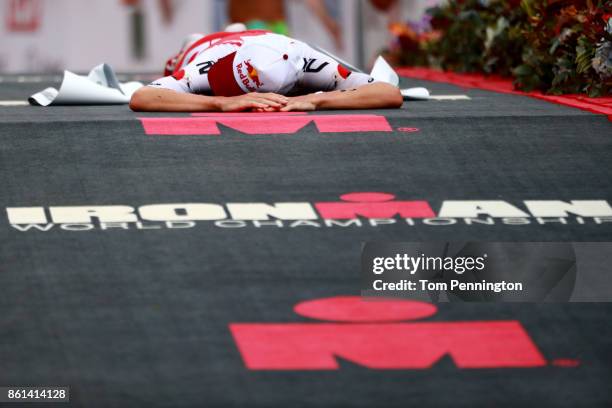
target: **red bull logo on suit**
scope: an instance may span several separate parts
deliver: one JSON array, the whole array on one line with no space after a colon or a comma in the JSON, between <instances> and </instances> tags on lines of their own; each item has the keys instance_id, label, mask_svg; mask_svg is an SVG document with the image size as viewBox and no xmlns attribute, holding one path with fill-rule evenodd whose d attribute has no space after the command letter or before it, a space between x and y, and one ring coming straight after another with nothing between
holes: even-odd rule
<instances>
[{"instance_id":1,"label":"red bull logo on suit","mask_svg":"<svg viewBox=\"0 0 612 408\"><path fill-rule=\"evenodd\" d=\"M251 85L251 81L249 78L249 73L247 68L246 68L244 63L238 63L236 66L236 70L242 84L251 92L255 92L257 90Z\"/></svg>"},{"instance_id":2,"label":"red bull logo on suit","mask_svg":"<svg viewBox=\"0 0 612 408\"><path fill-rule=\"evenodd\" d=\"M264 85L263 84L260 80L257 70L250 64L250 61L244 61L248 74L248 77L254 82L256 87L259 88Z\"/></svg>"}]
</instances>

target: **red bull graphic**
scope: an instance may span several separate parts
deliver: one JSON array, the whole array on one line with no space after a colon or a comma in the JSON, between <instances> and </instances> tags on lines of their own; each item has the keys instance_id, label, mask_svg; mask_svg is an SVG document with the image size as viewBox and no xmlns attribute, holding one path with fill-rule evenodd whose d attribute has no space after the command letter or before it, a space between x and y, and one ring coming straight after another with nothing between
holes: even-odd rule
<instances>
[{"instance_id":1,"label":"red bull graphic","mask_svg":"<svg viewBox=\"0 0 612 408\"><path fill-rule=\"evenodd\" d=\"M244 63L238 63L235 68L241 83L247 88L247 90L251 92L255 92L256 90L252 85L251 87L250 81L248 76L248 72L245 68L245 67Z\"/></svg>"},{"instance_id":2,"label":"red bull graphic","mask_svg":"<svg viewBox=\"0 0 612 408\"><path fill-rule=\"evenodd\" d=\"M514 320L434 322L404 322L429 317L436 313L436 306L423 302L408 300L364 300L359 297L348 296L319 299L298 303L294 308L294 312L302 316L324 321L315 323L231 323L229 327L246 367L251 370L336 370L340 368L338 358L371 369L388 370L429 369L445 356L449 356L458 368L467 369L506 368L530 368L547 366L547 362L520 322Z\"/></svg>"},{"instance_id":3,"label":"red bull graphic","mask_svg":"<svg viewBox=\"0 0 612 408\"><path fill-rule=\"evenodd\" d=\"M244 62L247 70L248 76L255 84L256 88L260 88L264 84L260 81L259 76L257 70L250 64L250 60Z\"/></svg>"}]
</instances>

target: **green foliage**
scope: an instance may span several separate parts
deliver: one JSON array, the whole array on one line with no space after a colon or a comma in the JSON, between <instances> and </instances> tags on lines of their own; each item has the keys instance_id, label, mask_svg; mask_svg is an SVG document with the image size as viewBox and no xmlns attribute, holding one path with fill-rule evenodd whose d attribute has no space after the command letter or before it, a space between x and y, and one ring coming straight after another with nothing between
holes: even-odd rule
<instances>
[{"instance_id":1,"label":"green foliage","mask_svg":"<svg viewBox=\"0 0 612 408\"><path fill-rule=\"evenodd\" d=\"M442 5L430 10L432 28L439 34L418 47L428 58L422 60L431 65L458 72L479 72L514 77L516 87L525 91L536 90L554 94L569 93L586 93L592 96L611 94L612 88L612 0L449 0Z\"/></svg>"}]
</instances>

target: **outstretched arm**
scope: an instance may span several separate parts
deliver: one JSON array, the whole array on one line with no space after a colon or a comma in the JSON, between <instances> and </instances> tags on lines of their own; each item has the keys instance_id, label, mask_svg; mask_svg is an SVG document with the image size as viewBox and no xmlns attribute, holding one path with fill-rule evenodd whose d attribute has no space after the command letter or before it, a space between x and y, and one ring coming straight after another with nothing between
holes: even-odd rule
<instances>
[{"instance_id":1,"label":"outstretched arm","mask_svg":"<svg viewBox=\"0 0 612 408\"><path fill-rule=\"evenodd\" d=\"M199 95L194 94L177 92L173 90L153 87L145 86L134 93L130 101L129 107L135 111L194 112L219 111L235 111L254 110L269 111L278 110L286 105L289 99L281 95L270 93L253 93L232 97L222 97Z\"/></svg>"},{"instance_id":2,"label":"outstretched arm","mask_svg":"<svg viewBox=\"0 0 612 408\"><path fill-rule=\"evenodd\" d=\"M330 109L365 109L388 108L400 108L403 103L403 98L398 88L392 85L381 82L368 84L352 89L348 89L336 91L316 93L289 98L289 102L280 111L321 110Z\"/></svg>"}]
</instances>

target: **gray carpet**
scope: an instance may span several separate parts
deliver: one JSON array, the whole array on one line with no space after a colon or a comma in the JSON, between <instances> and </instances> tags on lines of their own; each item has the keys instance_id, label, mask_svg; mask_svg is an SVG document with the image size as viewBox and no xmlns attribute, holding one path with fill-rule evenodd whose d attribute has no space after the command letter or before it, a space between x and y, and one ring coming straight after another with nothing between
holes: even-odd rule
<instances>
[{"instance_id":1,"label":"gray carpet","mask_svg":"<svg viewBox=\"0 0 612 408\"><path fill-rule=\"evenodd\" d=\"M312 123L293 134L247 135L220 124L220 136L146 136L138 117L190 117L186 114L134 114L126 107L0 107L0 174L2 179L0 229L0 385L71 385L73 406L95 407L122 406L350 406L609 406L612 402L611 304L442 304L433 321L520 320L549 363L545 368L459 370L448 358L425 370L371 370L342 359L339 371L251 371L246 368L227 327L232 322L307 322L291 312L294 304L306 299L359 293L359 250L362 241L476 240L517 241L612 241L612 223L578 222L571 216L566 224L555 222L540 224L531 217L529 225L479 224L428 225L424 223L353 227L285 227L248 225L243 228L221 228L206 220L191 228L143 230L114 228L71 232L56 225L48 231L20 231L10 225L4 207L47 207L58 206L113 205L138 206L157 203L330 202L347 192L370 191L393 193L401 200L426 200L436 214L444 200L503 200L524 210L523 200L612 200L612 124L606 117L533 99L405 79L405 86L427 86L435 94L468 94L472 100L407 102L401 110L361 112L323 112L316 115L376 114L385 116L394 132L322 133ZM21 99L48 84L2 84L0 99ZM557 367L555 359L578 359L579 367ZM396 131L401 127L418 128L417 132Z\"/></svg>"}]
</instances>

